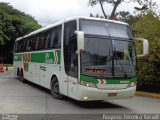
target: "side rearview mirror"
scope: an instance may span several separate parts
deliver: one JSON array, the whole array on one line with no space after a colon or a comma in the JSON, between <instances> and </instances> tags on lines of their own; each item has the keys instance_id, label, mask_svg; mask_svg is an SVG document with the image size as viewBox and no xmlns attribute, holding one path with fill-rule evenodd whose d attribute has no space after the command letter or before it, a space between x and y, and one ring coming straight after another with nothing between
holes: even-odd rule
<instances>
[{"instance_id":1,"label":"side rearview mirror","mask_svg":"<svg viewBox=\"0 0 160 120\"><path fill-rule=\"evenodd\" d=\"M75 31L75 32L77 35L77 43L78 51L83 50L84 50L84 32L80 31Z\"/></svg>"},{"instance_id":2,"label":"side rearview mirror","mask_svg":"<svg viewBox=\"0 0 160 120\"><path fill-rule=\"evenodd\" d=\"M137 55L137 57L142 57L148 54L149 48L149 44L148 40L141 38L134 38L135 41L138 41L143 43L143 54L141 55Z\"/></svg>"}]
</instances>

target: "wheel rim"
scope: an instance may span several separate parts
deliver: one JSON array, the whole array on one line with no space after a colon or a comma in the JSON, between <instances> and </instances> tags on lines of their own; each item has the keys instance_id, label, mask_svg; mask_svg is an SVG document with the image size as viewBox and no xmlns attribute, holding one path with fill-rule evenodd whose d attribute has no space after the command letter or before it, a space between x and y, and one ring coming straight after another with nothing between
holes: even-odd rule
<instances>
[{"instance_id":1,"label":"wheel rim","mask_svg":"<svg viewBox=\"0 0 160 120\"><path fill-rule=\"evenodd\" d=\"M54 89L53 87L55 93L58 94L59 94L59 85L57 81L54 85Z\"/></svg>"}]
</instances>

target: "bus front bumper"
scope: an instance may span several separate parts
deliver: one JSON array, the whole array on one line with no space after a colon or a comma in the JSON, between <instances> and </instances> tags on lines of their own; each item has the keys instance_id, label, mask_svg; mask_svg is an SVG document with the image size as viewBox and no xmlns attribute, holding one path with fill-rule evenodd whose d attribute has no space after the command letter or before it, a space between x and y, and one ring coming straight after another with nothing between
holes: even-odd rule
<instances>
[{"instance_id":1,"label":"bus front bumper","mask_svg":"<svg viewBox=\"0 0 160 120\"><path fill-rule=\"evenodd\" d=\"M100 100L118 99L127 99L131 98L135 96L136 89L136 85L135 87L131 87L124 89L109 90L105 90L94 88L84 86L80 85L79 84L78 95L78 100L81 101L85 101Z\"/></svg>"}]
</instances>

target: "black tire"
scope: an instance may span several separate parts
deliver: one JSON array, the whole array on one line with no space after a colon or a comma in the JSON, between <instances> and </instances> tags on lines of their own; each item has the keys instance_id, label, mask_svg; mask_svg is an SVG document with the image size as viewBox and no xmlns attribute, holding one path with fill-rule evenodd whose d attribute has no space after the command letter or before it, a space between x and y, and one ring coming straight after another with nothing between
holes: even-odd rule
<instances>
[{"instance_id":1,"label":"black tire","mask_svg":"<svg viewBox=\"0 0 160 120\"><path fill-rule=\"evenodd\" d=\"M21 73L19 69L18 76L18 80L21 81Z\"/></svg>"},{"instance_id":2,"label":"black tire","mask_svg":"<svg viewBox=\"0 0 160 120\"><path fill-rule=\"evenodd\" d=\"M19 67L17 70L17 75L19 78Z\"/></svg>"},{"instance_id":3,"label":"black tire","mask_svg":"<svg viewBox=\"0 0 160 120\"><path fill-rule=\"evenodd\" d=\"M19 80L23 83L24 83L24 79L23 70L21 70L19 74Z\"/></svg>"},{"instance_id":4,"label":"black tire","mask_svg":"<svg viewBox=\"0 0 160 120\"><path fill-rule=\"evenodd\" d=\"M56 77L52 79L51 84L51 93L54 98L59 99L63 99L63 96L64 95L60 94L59 87L59 83L57 78Z\"/></svg>"}]
</instances>

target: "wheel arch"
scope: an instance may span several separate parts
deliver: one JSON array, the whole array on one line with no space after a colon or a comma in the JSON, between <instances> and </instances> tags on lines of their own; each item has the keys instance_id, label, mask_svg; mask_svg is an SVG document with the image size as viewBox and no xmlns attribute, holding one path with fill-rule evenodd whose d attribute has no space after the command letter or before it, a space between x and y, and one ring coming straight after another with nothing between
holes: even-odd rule
<instances>
[{"instance_id":1,"label":"wheel arch","mask_svg":"<svg viewBox=\"0 0 160 120\"><path fill-rule=\"evenodd\" d=\"M51 78L50 84L50 88L52 96L57 99L63 99L63 94L61 94L60 87L59 78L57 74L53 74ZM58 95L55 95L53 92L53 88L52 87L56 84L58 83L59 89ZM55 78L57 79L54 79ZM53 83L53 81L54 81L54 82ZM56 94L57 94L57 93L56 92Z\"/></svg>"},{"instance_id":2,"label":"wheel arch","mask_svg":"<svg viewBox=\"0 0 160 120\"><path fill-rule=\"evenodd\" d=\"M53 74L52 74L50 82L50 87L51 89L51 84L53 80L53 78L57 78L57 79L59 83L58 77L56 73L55 73Z\"/></svg>"}]
</instances>

